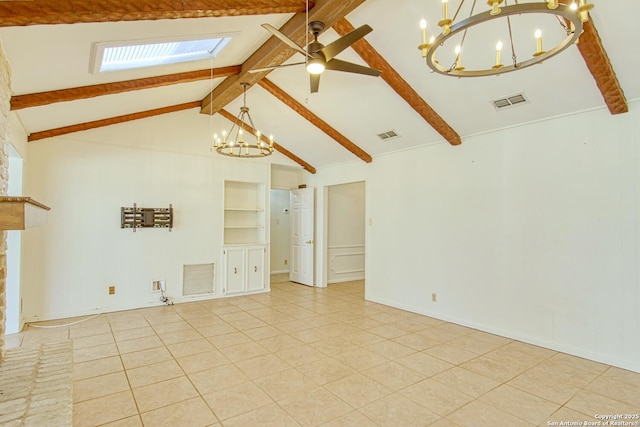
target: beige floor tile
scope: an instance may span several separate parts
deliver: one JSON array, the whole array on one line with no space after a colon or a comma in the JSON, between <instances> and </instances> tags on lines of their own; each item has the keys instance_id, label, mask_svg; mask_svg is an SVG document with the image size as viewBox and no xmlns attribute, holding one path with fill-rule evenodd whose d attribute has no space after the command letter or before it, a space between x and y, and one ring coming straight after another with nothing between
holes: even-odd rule
<instances>
[{"instance_id":1,"label":"beige floor tile","mask_svg":"<svg viewBox=\"0 0 640 427\"><path fill-rule=\"evenodd\" d=\"M116 356L105 358L86 362L76 363L73 366L73 377L74 381L77 381L93 377L119 372L124 370L120 357Z\"/></svg>"},{"instance_id":2,"label":"beige floor tile","mask_svg":"<svg viewBox=\"0 0 640 427\"><path fill-rule=\"evenodd\" d=\"M234 365L230 364L227 364L203 371L188 375L188 376L195 386L201 395L210 393L221 390L225 388L241 384L250 381L248 377Z\"/></svg>"},{"instance_id":3,"label":"beige floor tile","mask_svg":"<svg viewBox=\"0 0 640 427\"><path fill-rule=\"evenodd\" d=\"M425 336L414 333L394 338L392 341L405 346L413 349L417 351L423 351L427 349L435 346L441 344L441 341L436 340Z\"/></svg>"},{"instance_id":4,"label":"beige floor tile","mask_svg":"<svg viewBox=\"0 0 640 427\"><path fill-rule=\"evenodd\" d=\"M629 404L600 395L590 391L582 390L576 394L576 396L564 405L569 408L582 413L591 417L595 414L638 414L639 409L638 402L634 405Z\"/></svg>"},{"instance_id":5,"label":"beige floor tile","mask_svg":"<svg viewBox=\"0 0 640 427\"><path fill-rule=\"evenodd\" d=\"M459 367L456 367L434 376L433 379L466 394L476 398L486 393L500 385L500 383L496 381Z\"/></svg>"},{"instance_id":6,"label":"beige floor tile","mask_svg":"<svg viewBox=\"0 0 640 427\"><path fill-rule=\"evenodd\" d=\"M133 392L136 402L141 413L146 412L175 403L197 397L198 393L186 376L176 378L161 382L156 383L133 389Z\"/></svg>"},{"instance_id":7,"label":"beige floor tile","mask_svg":"<svg viewBox=\"0 0 640 427\"><path fill-rule=\"evenodd\" d=\"M123 371L118 372L101 376L95 377L73 382L73 399L74 403L93 399L111 394L129 390L129 384L126 376Z\"/></svg>"},{"instance_id":8,"label":"beige floor tile","mask_svg":"<svg viewBox=\"0 0 640 427\"><path fill-rule=\"evenodd\" d=\"M219 366L229 364L230 362L223 354L216 350L210 350L206 352L199 353L184 357L178 358L177 361L186 374L191 374L210 369Z\"/></svg>"},{"instance_id":9,"label":"beige floor tile","mask_svg":"<svg viewBox=\"0 0 640 427\"><path fill-rule=\"evenodd\" d=\"M474 398L453 388L432 379L426 379L400 391L399 394L408 399L418 404L443 417L449 414L474 400Z\"/></svg>"},{"instance_id":10,"label":"beige floor tile","mask_svg":"<svg viewBox=\"0 0 640 427\"><path fill-rule=\"evenodd\" d=\"M126 369L131 369L146 365L158 363L172 359L172 356L165 346L124 354L121 355L122 361Z\"/></svg>"},{"instance_id":11,"label":"beige floor tile","mask_svg":"<svg viewBox=\"0 0 640 427\"><path fill-rule=\"evenodd\" d=\"M574 385L568 384L543 370L529 370L511 380L507 384L518 389L543 398L557 404L563 405L573 397L581 388Z\"/></svg>"},{"instance_id":12,"label":"beige floor tile","mask_svg":"<svg viewBox=\"0 0 640 427\"><path fill-rule=\"evenodd\" d=\"M165 406L142 414L142 419L145 426L160 427L176 427L180 426L191 427L205 427L217 423L217 420L213 413L201 397L191 399Z\"/></svg>"},{"instance_id":13,"label":"beige floor tile","mask_svg":"<svg viewBox=\"0 0 640 427\"><path fill-rule=\"evenodd\" d=\"M321 424L343 416L353 411L353 408L337 397L323 388L319 388L302 395L297 395L278 402L279 406L282 408L299 423L304 426L313 426Z\"/></svg>"},{"instance_id":14,"label":"beige floor tile","mask_svg":"<svg viewBox=\"0 0 640 427\"><path fill-rule=\"evenodd\" d=\"M301 341L294 338L286 334L283 334L273 337L259 340L258 343L270 351L274 353L285 350L304 345Z\"/></svg>"},{"instance_id":15,"label":"beige floor tile","mask_svg":"<svg viewBox=\"0 0 640 427\"><path fill-rule=\"evenodd\" d=\"M269 325L265 326L247 330L243 331L247 336L256 341L262 340L268 338L274 337L282 334L282 332L274 327Z\"/></svg>"},{"instance_id":16,"label":"beige floor tile","mask_svg":"<svg viewBox=\"0 0 640 427\"><path fill-rule=\"evenodd\" d=\"M603 374L603 376L624 383L633 385L640 388L640 373L630 371L615 367L609 367Z\"/></svg>"},{"instance_id":17,"label":"beige floor tile","mask_svg":"<svg viewBox=\"0 0 640 427\"><path fill-rule=\"evenodd\" d=\"M376 427L380 425L374 422L358 411L354 411L342 417L338 418L326 423L321 425L321 427Z\"/></svg>"},{"instance_id":18,"label":"beige floor tile","mask_svg":"<svg viewBox=\"0 0 640 427\"><path fill-rule=\"evenodd\" d=\"M245 319L241 320L231 321L229 323L237 329L243 331L259 328L263 327L268 326L265 322L259 319L253 317Z\"/></svg>"},{"instance_id":19,"label":"beige floor tile","mask_svg":"<svg viewBox=\"0 0 640 427\"><path fill-rule=\"evenodd\" d=\"M89 361L110 357L118 355L118 350L115 343L101 345L97 346L74 350L74 355L73 359L75 363L79 363Z\"/></svg>"},{"instance_id":20,"label":"beige floor tile","mask_svg":"<svg viewBox=\"0 0 640 427\"><path fill-rule=\"evenodd\" d=\"M112 320L110 319L109 321L112 331L120 331L130 329L141 328L149 326L149 324L144 317L140 316L134 316L132 317L124 317Z\"/></svg>"},{"instance_id":21,"label":"beige floor tile","mask_svg":"<svg viewBox=\"0 0 640 427\"><path fill-rule=\"evenodd\" d=\"M223 349L218 350L223 354L230 360L237 363L238 361L246 360L270 353L269 351L256 342L251 341L251 342L223 348Z\"/></svg>"},{"instance_id":22,"label":"beige floor tile","mask_svg":"<svg viewBox=\"0 0 640 427\"><path fill-rule=\"evenodd\" d=\"M105 424L111 422L128 418L138 414L137 408L130 390L83 402L73 404L73 420L74 427L91 427Z\"/></svg>"},{"instance_id":23,"label":"beige floor tile","mask_svg":"<svg viewBox=\"0 0 640 427\"><path fill-rule=\"evenodd\" d=\"M516 417L521 418L535 425L537 425L548 419L555 412L561 407L559 405L506 385L502 385L479 398L480 401L493 406Z\"/></svg>"},{"instance_id":24,"label":"beige floor tile","mask_svg":"<svg viewBox=\"0 0 640 427\"><path fill-rule=\"evenodd\" d=\"M538 347L517 342L512 342L487 353L483 356L501 363L506 363L512 366L520 365L524 368L529 368L553 356L555 352Z\"/></svg>"},{"instance_id":25,"label":"beige floor tile","mask_svg":"<svg viewBox=\"0 0 640 427\"><path fill-rule=\"evenodd\" d=\"M197 330L193 329L186 329L184 330L168 332L159 334L160 338L165 345L169 345L179 343L195 340L203 338L203 337Z\"/></svg>"},{"instance_id":26,"label":"beige floor tile","mask_svg":"<svg viewBox=\"0 0 640 427\"><path fill-rule=\"evenodd\" d=\"M218 418L223 421L230 418L243 414L273 403L273 400L257 386L251 382L245 382L245 383L226 388L222 390L208 394L202 396Z\"/></svg>"},{"instance_id":27,"label":"beige floor tile","mask_svg":"<svg viewBox=\"0 0 640 427\"><path fill-rule=\"evenodd\" d=\"M365 375L393 390L396 391L421 381L425 379L425 375L394 362L391 361L363 371L360 371Z\"/></svg>"},{"instance_id":28,"label":"beige floor tile","mask_svg":"<svg viewBox=\"0 0 640 427\"><path fill-rule=\"evenodd\" d=\"M354 374L349 376L328 384L323 387L335 394L354 408L360 408L372 402L392 393L391 389L377 382L370 378L360 374Z\"/></svg>"},{"instance_id":29,"label":"beige floor tile","mask_svg":"<svg viewBox=\"0 0 640 427\"><path fill-rule=\"evenodd\" d=\"M183 342L169 345L167 347L174 357L177 358L188 356L213 350L214 346L210 342L204 338L200 338L192 341Z\"/></svg>"},{"instance_id":30,"label":"beige floor tile","mask_svg":"<svg viewBox=\"0 0 640 427\"><path fill-rule=\"evenodd\" d=\"M565 407L561 407L560 409L553 414L549 416L547 420L545 420L539 424L539 427L548 426L552 426L554 425L559 426L561 422L566 423L566 425L571 425L570 423L576 423L572 425L579 425L578 423L584 423L585 420L590 420L591 418L586 416L581 413Z\"/></svg>"},{"instance_id":31,"label":"beige floor tile","mask_svg":"<svg viewBox=\"0 0 640 427\"><path fill-rule=\"evenodd\" d=\"M161 347L165 346L159 337L154 335L155 336L150 336L136 339L118 342L117 344L120 354L132 353L152 348Z\"/></svg>"},{"instance_id":32,"label":"beige floor tile","mask_svg":"<svg viewBox=\"0 0 640 427\"><path fill-rule=\"evenodd\" d=\"M327 357L327 358L320 359L308 364L304 364L296 368L304 375L309 377L319 384L326 384L345 377L354 373L353 369L346 365L336 360Z\"/></svg>"},{"instance_id":33,"label":"beige floor tile","mask_svg":"<svg viewBox=\"0 0 640 427\"><path fill-rule=\"evenodd\" d=\"M396 360L396 362L410 369L412 369L428 377L432 376L449 369L453 367L454 365L424 353L420 352L421 353L415 353Z\"/></svg>"},{"instance_id":34,"label":"beige floor tile","mask_svg":"<svg viewBox=\"0 0 640 427\"><path fill-rule=\"evenodd\" d=\"M523 367L521 363L512 361L508 362L498 362L483 356L479 356L462 364L461 367L495 380L501 382L506 382L516 377L524 372L527 368Z\"/></svg>"},{"instance_id":35,"label":"beige floor tile","mask_svg":"<svg viewBox=\"0 0 640 427\"><path fill-rule=\"evenodd\" d=\"M432 424L431 427L459 427L459 425L454 423L454 422L449 420L445 418L441 418L441 419Z\"/></svg>"},{"instance_id":36,"label":"beige floor tile","mask_svg":"<svg viewBox=\"0 0 640 427\"><path fill-rule=\"evenodd\" d=\"M212 314L210 314L203 317L189 319L188 323L195 329L202 327L217 325L227 323L217 316Z\"/></svg>"},{"instance_id":37,"label":"beige floor tile","mask_svg":"<svg viewBox=\"0 0 640 427\"><path fill-rule=\"evenodd\" d=\"M253 340L243 333L239 331L216 336L212 338L209 338L209 340L216 348L221 349L241 344L249 343L253 341Z\"/></svg>"},{"instance_id":38,"label":"beige floor tile","mask_svg":"<svg viewBox=\"0 0 640 427\"><path fill-rule=\"evenodd\" d=\"M279 372L290 369L292 365L290 365L277 356L272 354L268 354L254 358L237 362L236 365L243 373L253 380L254 380Z\"/></svg>"},{"instance_id":39,"label":"beige floor tile","mask_svg":"<svg viewBox=\"0 0 640 427\"><path fill-rule=\"evenodd\" d=\"M386 358L392 360L403 357L416 352L416 350L412 348L398 343L390 340L387 340L369 345L364 348Z\"/></svg>"},{"instance_id":40,"label":"beige floor tile","mask_svg":"<svg viewBox=\"0 0 640 427\"><path fill-rule=\"evenodd\" d=\"M300 425L281 408L275 403L254 410L232 418L224 421L224 427L245 427L252 426L275 427L299 427Z\"/></svg>"},{"instance_id":41,"label":"beige floor tile","mask_svg":"<svg viewBox=\"0 0 640 427\"><path fill-rule=\"evenodd\" d=\"M123 341L145 337L157 335L155 330L149 326L145 327L119 331L115 331L113 334L117 342Z\"/></svg>"},{"instance_id":42,"label":"beige floor tile","mask_svg":"<svg viewBox=\"0 0 640 427\"><path fill-rule=\"evenodd\" d=\"M197 328L197 330L202 336L210 339L214 337L231 333L238 332L236 328L226 323L215 325L210 326L206 326Z\"/></svg>"},{"instance_id":43,"label":"beige floor tile","mask_svg":"<svg viewBox=\"0 0 640 427\"><path fill-rule=\"evenodd\" d=\"M384 325L376 327L366 330L369 332L380 336L387 339L391 339L410 334L410 332L404 329L395 326L389 325Z\"/></svg>"},{"instance_id":44,"label":"beige floor tile","mask_svg":"<svg viewBox=\"0 0 640 427\"><path fill-rule=\"evenodd\" d=\"M313 348L326 355L331 356L336 356L344 353L348 351L359 349L359 346L348 341L340 338L332 338L310 344Z\"/></svg>"},{"instance_id":45,"label":"beige floor tile","mask_svg":"<svg viewBox=\"0 0 640 427\"><path fill-rule=\"evenodd\" d=\"M458 410L447 416L447 418L462 427L475 427L494 426L498 425L503 426L513 426L524 427L533 425L519 418L513 416L494 407L478 401L474 401L468 405Z\"/></svg>"},{"instance_id":46,"label":"beige floor tile","mask_svg":"<svg viewBox=\"0 0 640 427\"><path fill-rule=\"evenodd\" d=\"M147 365L127 370L126 374L130 382L131 388L136 388L186 375L174 359L150 365Z\"/></svg>"},{"instance_id":47,"label":"beige floor tile","mask_svg":"<svg viewBox=\"0 0 640 427\"><path fill-rule=\"evenodd\" d=\"M455 365L461 364L477 357L477 355L473 353L463 350L457 347L446 344L442 344L431 347L423 352Z\"/></svg>"},{"instance_id":48,"label":"beige floor tile","mask_svg":"<svg viewBox=\"0 0 640 427\"><path fill-rule=\"evenodd\" d=\"M152 328L159 334L164 333L173 332L181 330L188 330L194 328L191 324L184 320L180 318L181 319L173 322L151 323Z\"/></svg>"},{"instance_id":49,"label":"beige floor tile","mask_svg":"<svg viewBox=\"0 0 640 427\"><path fill-rule=\"evenodd\" d=\"M100 427L143 427L143 425L139 415L126 418L116 421L110 423L104 424Z\"/></svg>"},{"instance_id":50,"label":"beige floor tile","mask_svg":"<svg viewBox=\"0 0 640 427\"><path fill-rule=\"evenodd\" d=\"M415 427L422 426L429 426L439 419L439 416L416 403L397 394L394 394L372 403L359 411L379 425L386 427L409 426Z\"/></svg>"},{"instance_id":51,"label":"beige floor tile","mask_svg":"<svg viewBox=\"0 0 640 427\"><path fill-rule=\"evenodd\" d=\"M423 336L432 340L437 341L441 343L452 341L451 340L459 338L461 336L458 334L452 333L446 330L439 329L438 327L430 327L423 330L416 332L416 334Z\"/></svg>"},{"instance_id":52,"label":"beige floor tile","mask_svg":"<svg viewBox=\"0 0 640 427\"><path fill-rule=\"evenodd\" d=\"M218 314L216 313L221 319L227 322L229 322L241 320L251 319L256 318L240 309L239 310L234 312L222 314Z\"/></svg>"},{"instance_id":53,"label":"beige floor tile","mask_svg":"<svg viewBox=\"0 0 640 427\"><path fill-rule=\"evenodd\" d=\"M303 374L294 368L290 369L266 376L255 381L255 383L275 401L279 401L289 397L305 394L316 388L320 385L310 377Z\"/></svg>"},{"instance_id":54,"label":"beige floor tile","mask_svg":"<svg viewBox=\"0 0 640 427\"><path fill-rule=\"evenodd\" d=\"M502 346L502 344L494 343L489 342L483 339L476 335L473 334L469 335L465 335L458 338L452 340L448 342L448 344L478 355L482 355Z\"/></svg>"},{"instance_id":55,"label":"beige floor tile","mask_svg":"<svg viewBox=\"0 0 640 427\"><path fill-rule=\"evenodd\" d=\"M74 328L70 326L69 335L70 339L75 339L83 337L93 336L102 334L111 333L111 329L108 321L100 324L90 326ZM83 324L77 325L79 326Z\"/></svg>"},{"instance_id":56,"label":"beige floor tile","mask_svg":"<svg viewBox=\"0 0 640 427\"><path fill-rule=\"evenodd\" d=\"M542 362L530 371L544 373L563 383L573 385L580 388L585 387L598 377L602 373L607 370L607 366L595 362L587 361L583 359L563 354L556 354L556 355Z\"/></svg>"},{"instance_id":57,"label":"beige floor tile","mask_svg":"<svg viewBox=\"0 0 640 427\"><path fill-rule=\"evenodd\" d=\"M353 350L335 356L334 359L355 370L365 370L386 363L388 359L364 348Z\"/></svg>"},{"instance_id":58,"label":"beige floor tile","mask_svg":"<svg viewBox=\"0 0 640 427\"><path fill-rule=\"evenodd\" d=\"M596 380L589 384L588 389L598 394L632 405L636 405L640 408L640 386L618 381L612 378L603 375L596 379Z\"/></svg>"}]
</instances>

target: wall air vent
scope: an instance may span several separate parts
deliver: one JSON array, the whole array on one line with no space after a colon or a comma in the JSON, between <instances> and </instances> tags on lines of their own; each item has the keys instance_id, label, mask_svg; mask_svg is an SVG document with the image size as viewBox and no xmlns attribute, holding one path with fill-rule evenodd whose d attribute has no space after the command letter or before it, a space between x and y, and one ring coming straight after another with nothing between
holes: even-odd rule
<instances>
[{"instance_id":1,"label":"wall air vent","mask_svg":"<svg viewBox=\"0 0 640 427\"><path fill-rule=\"evenodd\" d=\"M185 265L183 267L183 296L190 296L214 293L214 263L209 264Z\"/></svg>"},{"instance_id":2,"label":"wall air vent","mask_svg":"<svg viewBox=\"0 0 640 427\"><path fill-rule=\"evenodd\" d=\"M491 101L495 108L498 110L524 104L529 102L522 92L521 94L517 94L497 99Z\"/></svg>"},{"instance_id":3,"label":"wall air vent","mask_svg":"<svg viewBox=\"0 0 640 427\"><path fill-rule=\"evenodd\" d=\"M384 132L377 134L377 135L381 140L386 141L397 138L401 137L400 136L395 130L391 130Z\"/></svg>"}]
</instances>

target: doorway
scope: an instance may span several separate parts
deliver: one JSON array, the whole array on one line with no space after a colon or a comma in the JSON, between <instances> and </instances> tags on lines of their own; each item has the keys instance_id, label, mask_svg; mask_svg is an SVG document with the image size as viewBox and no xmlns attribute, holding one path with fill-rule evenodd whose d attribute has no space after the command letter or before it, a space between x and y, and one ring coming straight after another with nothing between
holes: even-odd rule
<instances>
[{"instance_id":1,"label":"doorway","mask_svg":"<svg viewBox=\"0 0 640 427\"><path fill-rule=\"evenodd\" d=\"M327 188L327 253L325 266L326 270L327 284L331 284L361 280L365 279L366 225L366 190L365 181L331 186Z\"/></svg>"},{"instance_id":2,"label":"doorway","mask_svg":"<svg viewBox=\"0 0 640 427\"><path fill-rule=\"evenodd\" d=\"M290 229L290 190L280 189L270 189L270 261L271 283L289 282L289 268L291 244Z\"/></svg>"}]
</instances>

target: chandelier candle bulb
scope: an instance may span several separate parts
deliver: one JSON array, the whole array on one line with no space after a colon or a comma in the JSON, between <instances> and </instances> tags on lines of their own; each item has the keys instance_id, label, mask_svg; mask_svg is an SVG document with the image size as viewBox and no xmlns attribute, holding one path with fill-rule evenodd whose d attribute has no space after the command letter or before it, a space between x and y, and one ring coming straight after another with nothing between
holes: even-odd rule
<instances>
[{"instance_id":1,"label":"chandelier candle bulb","mask_svg":"<svg viewBox=\"0 0 640 427\"><path fill-rule=\"evenodd\" d=\"M501 60L501 51L503 47L503 43L500 41L498 41L496 45L496 60L495 64L493 68L498 68L502 67Z\"/></svg>"},{"instance_id":2,"label":"chandelier candle bulb","mask_svg":"<svg viewBox=\"0 0 640 427\"><path fill-rule=\"evenodd\" d=\"M270 135L269 137L269 141L270 149L273 149L273 145L274 143L273 139L273 135Z\"/></svg>"},{"instance_id":3,"label":"chandelier candle bulb","mask_svg":"<svg viewBox=\"0 0 640 427\"><path fill-rule=\"evenodd\" d=\"M537 29L535 33L536 42L537 46L537 50L534 56L539 56L543 54L544 53L542 49L542 34L541 30Z\"/></svg>"},{"instance_id":4,"label":"chandelier candle bulb","mask_svg":"<svg viewBox=\"0 0 640 427\"><path fill-rule=\"evenodd\" d=\"M420 22L420 27L422 31L422 44L427 44L427 21L424 19L423 18Z\"/></svg>"},{"instance_id":5,"label":"chandelier candle bulb","mask_svg":"<svg viewBox=\"0 0 640 427\"><path fill-rule=\"evenodd\" d=\"M595 7L591 4L587 4L587 0L579 0L579 7L577 8L580 18L583 23L588 21L589 13L589 11Z\"/></svg>"},{"instance_id":6,"label":"chandelier candle bulb","mask_svg":"<svg viewBox=\"0 0 640 427\"><path fill-rule=\"evenodd\" d=\"M450 32L450 27L452 23L452 19L449 19L448 12L448 0L442 0L443 4L443 20L441 20L438 24L442 29L443 27L443 35L447 36Z\"/></svg>"},{"instance_id":7,"label":"chandelier candle bulb","mask_svg":"<svg viewBox=\"0 0 640 427\"><path fill-rule=\"evenodd\" d=\"M460 57L461 47L460 45L457 45L455 49L456 59L456 65L455 69L458 71L460 71L464 70L464 67L461 66L461 61Z\"/></svg>"},{"instance_id":8,"label":"chandelier candle bulb","mask_svg":"<svg viewBox=\"0 0 640 427\"><path fill-rule=\"evenodd\" d=\"M488 0L488 6L489 4L492 8L491 12L489 13L493 16L499 15L502 11L499 6L505 0Z\"/></svg>"}]
</instances>

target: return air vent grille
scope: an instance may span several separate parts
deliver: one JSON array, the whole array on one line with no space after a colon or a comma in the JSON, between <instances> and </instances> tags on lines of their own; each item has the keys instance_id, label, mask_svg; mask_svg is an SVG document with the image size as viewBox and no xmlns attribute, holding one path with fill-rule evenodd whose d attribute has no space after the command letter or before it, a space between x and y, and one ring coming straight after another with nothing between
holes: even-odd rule
<instances>
[{"instance_id":1,"label":"return air vent grille","mask_svg":"<svg viewBox=\"0 0 640 427\"><path fill-rule=\"evenodd\" d=\"M495 108L498 110L528 103L527 99L522 92L521 94L516 94L491 101Z\"/></svg>"},{"instance_id":2,"label":"return air vent grille","mask_svg":"<svg viewBox=\"0 0 640 427\"><path fill-rule=\"evenodd\" d=\"M215 264L183 265L183 296L191 296L205 294L213 294L214 288L214 270Z\"/></svg>"},{"instance_id":3,"label":"return air vent grille","mask_svg":"<svg viewBox=\"0 0 640 427\"><path fill-rule=\"evenodd\" d=\"M390 130L385 132L383 132L376 135L382 140L387 141L391 139L399 138L401 136L394 130Z\"/></svg>"}]
</instances>

